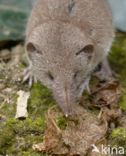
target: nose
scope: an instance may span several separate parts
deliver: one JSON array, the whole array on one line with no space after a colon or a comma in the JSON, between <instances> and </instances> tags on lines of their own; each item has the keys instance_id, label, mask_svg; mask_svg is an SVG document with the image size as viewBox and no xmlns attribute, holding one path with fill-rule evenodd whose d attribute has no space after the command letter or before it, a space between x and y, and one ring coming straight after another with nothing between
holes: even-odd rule
<instances>
[{"instance_id":1,"label":"nose","mask_svg":"<svg viewBox=\"0 0 126 156\"><path fill-rule=\"evenodd\" d=\"M65 112L65 116L68 117L68 116L73 114L73 109L71 101L72 103L72 101L70 97L70 91L67 86L68 85L65 85L64 90L64 104L65 108L64 106Z\"/></svg>"},{"instance_id":2,"label":"nose","mask_svg":"<svg viewBox=\"0 0 126 156\"><path fill-rule=\"evenodd\" d=\"M74 114L75 114L75 110L74 107L76 102L74 93L72 91L70 87L71 86L66 84L64 85L62 86L64 87L59 88L58 87L56 91L54 91L54 97L57 102L57 103L60 107L66 117L70 116Z\"/></svg>"}]
</instances>

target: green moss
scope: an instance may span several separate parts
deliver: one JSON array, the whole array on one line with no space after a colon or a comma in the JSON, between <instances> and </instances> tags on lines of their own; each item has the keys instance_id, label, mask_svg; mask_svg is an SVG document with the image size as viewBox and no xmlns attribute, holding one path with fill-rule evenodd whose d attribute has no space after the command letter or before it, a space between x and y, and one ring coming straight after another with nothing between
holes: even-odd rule
<instances>
[{"instance_id":1,"label":"green moss","mask_svg":"<svg viewBox=\"0 0 126 156\"><path fill-rule=\"evenodd\" d=\"M67 119L65 117L61 117L59 116L56 121L59 128L63 130L65 130L67 126Z\"/></svg>"},{"instance_id":2,"label":"green moss","mask_svg":"<svg viewBox=\"0 0 126 156\"><path fill-rule=\"evenodd\" d=\"M0 154L10 153L17 154L20 152L32 150L32 145L39 142L42 142L44 129L45 125L43 118L37 118L34 120L30 118L27 119L22 121L17 120L13 118L11 118L1 125L0 138Z\"/></svg>"},{"instance_id":3,"label":"green moss","mask_svg":"<svg viewBox=\"0 0 126 156\"><path fill-rule=\"evenodd\" d=\"M116 128L118 129L114 129L112 133L112 137L114 138L118 138L116 137L123 139L121 140L125 140L126 142L126 129L124 128Z\"/></svg>"},{"instance_id":4,"label":"green moss","mask_svg":"<svg viewBox=\"0 0 126 156\"><path fill-rule=\"evenodd\" d=\"M6 152L7 148L13 144L14 142L14 134L12 130L11 131L9 127L8 126L5 130L4 128L0 130L0 154L3 154L3 156Z\"/></svg>"},{"instance_id":5,"label":"green moss","mask_svg":"<svg viewBox=\"0 0 126 156\"><path fill-rule=\"evenodd\" d=\"M20 136L26 136L28 134L41 135L43 133L45 125L44 120L43 118L37 118L34 120L30 118L26 118L28 119L22 121L13 119L9 119L6 123L6 125L10 127L15 133L16 134L18 134Z\"/></svg>"},{"instance_id":6,"label":"green moss","mask_svg":"<svg viewBox=\"0 0 126 156\"><path fill-rule=\"evenodd\" d=\"M110 53L109 58L112 68L115 72L117 75L118 73L118 77L120 81L121 85L123 89L122 96L122 98L119 104L120 108L126 111L126 35L124 34L122 34L118 33L116 38L114 42Z\"/></svg>"},{"instance_id":7,"label":"green moss","mask_svg":"<svg viewBox=\"0 0 126 156\"><path fill-rule=\"evenodd\" d=\"M16 95L18 94L13 94L12 93L11 98L12 103L8 102L9 103L5 102L1 103L0 106L0 115L3 116L7 117L11 118L9 117L14 117L16 110L16 101L18 96Z\"/></svg>"},{"instance_id":8,"label":"green moss","mask_svg":"<svg viewBox=\"0 0 126 156\"><path fill-rule=\"evenodd\" d=\"M49 156L47 154L43 154L32 152L33 153L29 152L23 152L23 154L22 152L23 156Z\"/></svg>"},{"instance_id":9,"label":"green moss","mask_svg":"<svg viewBox=\"0 0 126 156\"><path fill-rule=\"evenodd\" d=\"M116 37L114 42L110 53L109 58L112 68L118 75L119 73L119 78L122 85L126 87L126 35L121 34L117 34L117 37Z\"/></svg>"},{"instance_id":10,"label":"green moss","mask_svg":"<svg viewBox=\"0 0 126 156\"><path fill-rule=\"evenodd\" d=\"M33 85L33 86L31 90L31 95L30 97L28 109L33 116L40 116L44 115L43 113L50 107L55 104L55 101L54 101L50 91L39 82L34 84Z\"/></svg>"},{"instance_id":11,"label":"green moss","mask_svg":"<svg viewBox=\"0 0 126 156\"><path fill-rule=\"evenodd\" d=\"M26 62L23 62L19 64L19 68L22 69L23 69L27 68L27 64L24 63Z\"/></svg>"},{"instance_id":12,"label":"green moss","mask_svg":"<svg viewBox=\"0 0 126 156\"><path fill-rule=\"evenodd\" d=\"M126 151L126 129L121 127L119 128L117 128L113 130L111 135L112 145L117 146L124 147Z\"/></svg>"},{"instance_id":13,"label":"green moss","mask_svg":"<svg viewBox=\"0 0 126 156\"><path fill-rule=\"evenodd\" d=\"M5 121L1 122L0 127L0 155L6 155L8 154L9 156L13 155L22 156L33 156L31 155L37 156L41 155L42 156L46 156L43 154L34 152L32 149L32 145L43 141L43 137L45 126L45 115L44 115L48 108L54 104L55 103L51 95L51 92L46 88L39 83L35 83L37 84L34 84L31 90L31 95L29 101L28 107L29 117L25 120L17 120L14 118L16 110L15 107L17 105L12 104L12 106L8 106L8 104L3 104L3 105L0 110L1 116L5 115L6 119ZM11 96L14 98L15 104L16 102L17 96Z\"/></svg>"},{"instance_id":14,"label":"green moss","mask_svg":"<svg viewBox=\"0 0 126 156\"><path fill-rule=\"evenodd\" d=\"M119 104L120 108L124 111L126 111L126 92L124 93L123 94L123 95Z\"/></svg>"}]
</instances>

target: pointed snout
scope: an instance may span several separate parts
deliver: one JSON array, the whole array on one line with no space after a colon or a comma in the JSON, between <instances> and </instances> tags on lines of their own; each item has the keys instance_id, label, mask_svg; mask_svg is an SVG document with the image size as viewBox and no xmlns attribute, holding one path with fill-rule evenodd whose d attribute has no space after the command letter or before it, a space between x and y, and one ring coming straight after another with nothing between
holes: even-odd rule
<instances>
[{"instance_id":1,"label":"pointed snout","mask_svg":"<svg viewBox=\"0 0 126 156\"><path fill-rule=\"evenodd\" d=\"M54 97L57 102L57 103L60 107L66 117L70 116L74 114L75 114L76 97L76 95L71 89L68 85L63 85L65 86L61 89L62 88L56 88L58 89L54 90L53 95L54 93Z\"/></svg>"}]
</instances>

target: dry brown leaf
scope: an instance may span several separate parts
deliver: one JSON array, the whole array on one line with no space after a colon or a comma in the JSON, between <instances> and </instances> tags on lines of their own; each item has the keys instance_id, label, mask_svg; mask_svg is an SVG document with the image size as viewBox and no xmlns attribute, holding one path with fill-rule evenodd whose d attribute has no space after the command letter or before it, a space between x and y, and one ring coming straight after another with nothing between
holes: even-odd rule
<instances>
[{"instance_id":1,"label":"dry brown leaf","mask_svg":"<svg viewBox=\"0 0 126 156\"><path fill-rule=\"evenodd\" d=\"M44 152L49 152L53 155L64 155L73 156L77 155L79 156L83 156L87 153L90 148L91 150L92 144L98 143L97 142L102 138L103 138L106 133L106 127L104 123L101 124L97 116L89 112L82 107L80 106L79 105L76 109L76 110L78 113L78 115L76 115L76 119L68 120L68 124L65 130L62 130L57 126L56 121L57 116L61 116L61 115L56 109L52 109L48 112L47 119L47 130L46 130L44 139L43 143L36 145L33 146L33 149L36 150Z\"/></svg>"},{"instance_id":2,"label":"dry brown leaf","mask_svg":"<svg viewBox=\"0 0 126 156\"><path fill-rule=\"evenodd\" d=\"M101 154L96 152L92 152L92 145L97 145L98 148L102 144L98 142L105 139L105 136L108 129L108 122L112 122L117 120L120 116L121 112L118 108L117 104L120 98L120 89L118 81L113 80L113 81L108 82L103 84L98 83L98 86L93 89L92 93L92 97L93 97L91 102L90 105L95 104L93 105L101 109L100 118L98 118L98 115L91 112L87 109L85 109L81 106L78 106L74 109L76 110L75 114L77 114L71 118L69 118L67 122L67 126L65 130L61 130L57 125L56 122L57 116L64 116L56 109L50 109L47 115L47 129L45 133L45 137L43 143L39 144L33 146L33 149L36 150L43 152L49 152L51 156L52 155L67 156L84 156L88 154L88 156L101 156ZM85 103L86 99L82 102Z\"/></svg>"},{"instance_id":3,"label":"dry brown leaf","mask_svg":"<svg viewBox=\"0 0 126 156\"><path fill-rule=\"evenodd\" d=\"M119 82L115 80L111 80L110 82L102 83L100 85L100 83L94 88L92 92L93 102L96 107L99 107L102 108L100 107L111 106L109 107L113 106L117 106L118 101L119 102L121 94L119 83Z\"/></svg>"}]
</instances>

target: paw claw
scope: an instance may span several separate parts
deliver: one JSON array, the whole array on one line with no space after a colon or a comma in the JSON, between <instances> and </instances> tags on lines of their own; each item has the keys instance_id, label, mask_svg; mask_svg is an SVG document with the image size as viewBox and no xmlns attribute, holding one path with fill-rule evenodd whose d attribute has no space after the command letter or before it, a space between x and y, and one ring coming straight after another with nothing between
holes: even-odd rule
<instances>
[{"instance_id":1,"label":"paw claw","mask_svg":"<svg viewBox=\"0 0 126 156\"><path fill-rule=\"evenodd\" d=\"M37 80L33 75L31 68L31 66L30 66L24 70L23 75L23 83L27 82L28 80L28 84L30 88L31 87L33 83L33 82L37 82Z\"/></svg>"},{"instance_id":2,"label":"paw claw","mask_svg":"<svg viewBox=\"0 0 126 156\"><path fill-rule=\"evenodd\" d=\"M89 77L86 82L85 85L85 87L88 93L91 94L90 88L89 85L90 77Z\"/></svg>"}]
</instances>

